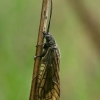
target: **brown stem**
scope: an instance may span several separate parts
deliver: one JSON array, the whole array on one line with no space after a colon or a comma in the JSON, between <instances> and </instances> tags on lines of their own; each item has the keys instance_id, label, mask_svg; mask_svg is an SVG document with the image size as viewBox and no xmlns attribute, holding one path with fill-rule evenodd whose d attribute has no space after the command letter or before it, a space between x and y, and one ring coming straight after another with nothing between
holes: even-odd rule
<instances>
[{"instance_id":1,"label":"brown stem","mask_svg":"<svg viewBox=\"0 0 100 100\"><path fill-rule=\"evenodd\" d=\"M42 51L42 45L39 44L41 44L43 43L43 33L42 32L46 30L47 18L47 8L48 0L43 0L41 14L40 22L38 34L38 37L36 51L36 55L41 55ZM38 57L37 59L36 57L34 64L34 68L33 72L32 79L31 87L29 100L35 100L35 95L37 83L37 78L36 78L38 74L39 67L41 60L42 59ZM37 45L41 45L39 46Z\"/></svg>"}]
</instances>

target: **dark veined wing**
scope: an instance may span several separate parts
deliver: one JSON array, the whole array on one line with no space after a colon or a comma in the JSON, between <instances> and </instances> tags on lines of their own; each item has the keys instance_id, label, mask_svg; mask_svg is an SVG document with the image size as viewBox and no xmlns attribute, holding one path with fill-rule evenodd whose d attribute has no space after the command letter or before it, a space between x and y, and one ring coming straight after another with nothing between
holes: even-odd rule
<instances>
[{"instance_id":1,"label":"dark veined wing","mask_svg":"<svg viewBox=\"0 0 100 100\"><path fill-rule=\"evenodd\" d=\"M60 96L60 87L59 72L60 56L59 49L55 46L56 47L52 46L54 47L49 47L46 54L42 59L39 71L38 80L37 78L37 82L36 97L35 95L36 100L59 100Z\"/></svg>"}]
</instances>

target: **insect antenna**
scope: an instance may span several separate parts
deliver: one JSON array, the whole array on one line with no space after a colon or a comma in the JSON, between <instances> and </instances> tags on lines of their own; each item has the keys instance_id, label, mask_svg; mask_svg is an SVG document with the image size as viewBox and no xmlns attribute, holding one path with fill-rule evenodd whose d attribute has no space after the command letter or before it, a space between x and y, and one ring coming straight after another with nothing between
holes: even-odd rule
<instances>
[{"instance_id":1,"label":"insect antenna","mask_svg":"<svg viewBox=\"0 0 100 100\"><path fill-rule=\"evenodd\" d=\"M52 13L52 0L51 0L51 4L49 5L51 5L50 10L50 16L48 25L47 30L47 35L49 32L50 26Z\"/></svg>"}]
</instances>

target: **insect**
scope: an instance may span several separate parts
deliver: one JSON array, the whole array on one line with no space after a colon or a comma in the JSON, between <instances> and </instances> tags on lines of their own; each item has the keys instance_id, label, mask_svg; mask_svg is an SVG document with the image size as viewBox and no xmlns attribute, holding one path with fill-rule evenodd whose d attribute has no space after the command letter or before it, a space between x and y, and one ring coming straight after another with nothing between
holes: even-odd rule
<instances>
[{"instance_id":1,"label":"insect","mask_svg":"<svg viewBox=\"0 0 100 100\"><path fill-rule=\"evenodd\" d=\"M58 46L56 44L54 39L50 33L44 33L44 37L46 38L46 42L43 47L44 49L43 53L42 54L42 55L36 57L42 57L41 63L40 65L38 77L37 82L36 97L35 95L36 99L37 100L59 100L60 94L60 85L59 72L60 56L60 54Z\"/></svg>"},{"instance_id":2,"label":"insect","mask_svg":"<svg viewBox=\"0 0 100 100\"><path fill-rule=\"evenodd\" d=\"M55 40L51 34L49 32L50 24L51 16L50 18L47 32L43 32L44 37L46 40L46 41L43 45L43 53L41 55L35 56L35 60L37 57L41 57L41 63L39 67L38 75L36 76L37 80L37 83L35 95L35 100L59 100L60 96L60 83L59 74L60 58L60 52Z\"/></svg>"}]
</instances>

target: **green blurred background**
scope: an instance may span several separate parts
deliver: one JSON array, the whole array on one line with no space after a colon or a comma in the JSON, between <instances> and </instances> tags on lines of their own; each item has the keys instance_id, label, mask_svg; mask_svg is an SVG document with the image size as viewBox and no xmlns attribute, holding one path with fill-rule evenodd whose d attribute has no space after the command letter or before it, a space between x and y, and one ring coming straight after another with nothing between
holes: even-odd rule
<instances>
[{"instance_id":1,"label":"green blurred background","mask_svg":"<svg viewBox=\"0 0 100 100\"><path fill-rule=\"evenodd\" d=\"M55 38L60 48L61 56L60 72L61 86L61 96L60 100L100 100L100 44L100 0L53 0L53 14L51 24L51 28L50 30L53 35ZM33 57L35 54L35 46L37 42L37 35L39 27L40 16L42 3L42 0L0 0L0 100L28 100L30 92L34 61Z\"/></svg>"}]
</instances>

